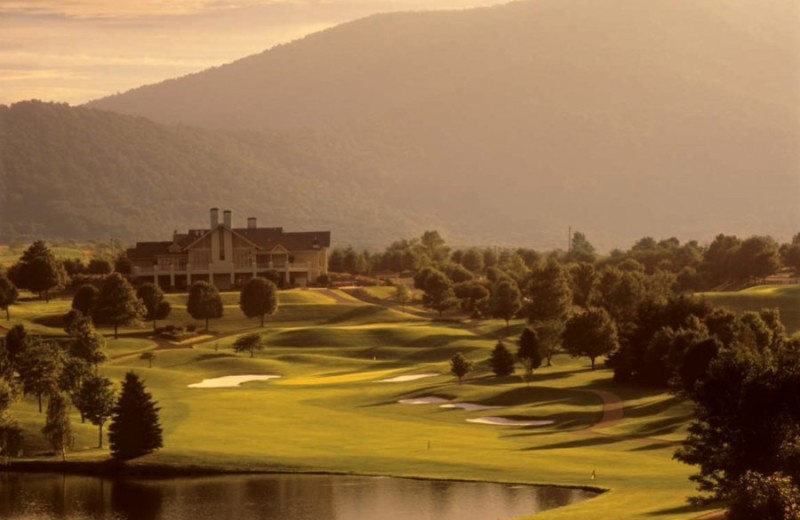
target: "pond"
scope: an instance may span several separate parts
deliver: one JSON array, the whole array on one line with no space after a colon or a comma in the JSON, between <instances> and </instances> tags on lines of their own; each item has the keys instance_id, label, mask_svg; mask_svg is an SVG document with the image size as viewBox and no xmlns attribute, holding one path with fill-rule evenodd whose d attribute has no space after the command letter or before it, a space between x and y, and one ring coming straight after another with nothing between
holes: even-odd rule
<instances>
[{"instance_id":1,"label":"pond","mask_svg":"<svg viewBox=\"0 0 800 520\"><path fill-rule=\"evenodd\" d=\"M595 496L591 491L564 488L403 479L399 478L319 475L234 475L182 478L109 478L41 473L0 473L0 519L137 520L231 520L272 519L291 520L490 520L514 517L570 504Z\"/></svg>"}]
</instances>

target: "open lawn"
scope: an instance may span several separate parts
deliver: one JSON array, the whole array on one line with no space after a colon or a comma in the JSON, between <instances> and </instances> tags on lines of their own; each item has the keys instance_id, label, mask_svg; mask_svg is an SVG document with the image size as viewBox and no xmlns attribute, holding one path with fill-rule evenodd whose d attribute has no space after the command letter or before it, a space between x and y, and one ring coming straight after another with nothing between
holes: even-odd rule
<instances>
[{"instance_id":1,"label":"open lawn","mask_svg":"<svg viewBox=\"0 0 800 520\"><path fill-rule=\"evenodd\" d=\"M788 333L792 335L800 332L800 285L765 285L732 292L714 292L700 293L713 304L723 306L737 312L756 311L766 308L779 308L781 320L786 327Z\"/></svg>"},{"instance_id":2,"label":"open lawn","mask_svg":"<svg viewBox=\"0 0 800 520\"><path fill-rule=\"evenodd\" d=\"M686 497L692 494L691 468L671 460L675 442L682 438L692 408L667 393L614 384L609 369L590 370L588 360L556 355L553 366L538 369L529 385L517 375L499 379L490 374L485 361L506 323L495 320L470 324L430 321L398 311L345 298L331 291L281 291L279 309L262 330L238 311L235 293L226 294L226 316L211 323L213 338L184 348L168 348L148 338L147 327L125 329L125 336L108 344L109 361L99 369L118 383L131 368L139 373L161 408L165 448L132 463L141 464L196 465L242 471L328 472L597 487L610 490L594 499L535 515L536 520L576 519L691 519L703 511L686 505ZM11 311L26 323L59 333L54 314L66 311L63 302L23 302ZM12 412L26 428L27 453L47 451L38 432L44 420L31 396L14 405ZM73 460L96 460L107 452L96 448L97 430L73 416L78 432L75 450L67 456ZM188 388L203 379L244 374L281 375L280 379L248 382L237 388ZM268 348L252 357L234 354L231 348L237 334L261 330ZM441 408L438 404L406 405L398 399L429 397L501 407L480 411ZM554 421L550 426L512 427L468 423L466 419L489 416ZM476 370L459 386L449 372L449 358L458 351L476 363ZM185 313L185 295L169 295L174 310L167 323L193 322ZM622 420L605 410L601 395L620 397L624 410ZM387 383L378 380L427 373L439 375L405 382ZM154 348L156 353L152 369L137 354Z\"/></svg>"}]
</instances>

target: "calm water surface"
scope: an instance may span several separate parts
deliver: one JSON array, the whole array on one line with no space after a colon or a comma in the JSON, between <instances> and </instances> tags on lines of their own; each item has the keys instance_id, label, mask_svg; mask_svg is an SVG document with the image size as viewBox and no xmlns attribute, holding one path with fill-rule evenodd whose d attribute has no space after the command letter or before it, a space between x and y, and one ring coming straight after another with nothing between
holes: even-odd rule
<instances>
[{"instance_id":1,"label":"calm water surface","mask_svg":"<svg viewBox=\"0 0 800 520\"><path fill-rule=\"evenodd\" d=\"M595 496L592 492L571 489L479 483L413 480L396 478L301 475L216 476L212 477L156 479L122 478L117 479L55 474L20 474L0 473L0 518L17 520L88 519L131 520L233 520L490 520L508 518L570 504Z\"/></svg>"}]
</instances>

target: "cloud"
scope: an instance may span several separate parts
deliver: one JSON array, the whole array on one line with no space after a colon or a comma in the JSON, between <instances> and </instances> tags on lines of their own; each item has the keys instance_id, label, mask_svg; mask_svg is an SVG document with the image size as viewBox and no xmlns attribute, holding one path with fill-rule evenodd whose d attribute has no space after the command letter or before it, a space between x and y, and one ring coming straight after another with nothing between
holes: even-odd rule
<instances>
[{"instance_id":1,"label":"cloud","mask_svg":"<svg viewBox=\"0 0 800 520\"><path fill-rule=\"evenodd\" d=\"M33 97L58 100L81 103L100 96L175 77L230 62L337 24L378 12L397 10L415 10L438 7L458 8L495 3L491 0L115 0L0 0L0 104Z\"/></svg>"}]
</instances>

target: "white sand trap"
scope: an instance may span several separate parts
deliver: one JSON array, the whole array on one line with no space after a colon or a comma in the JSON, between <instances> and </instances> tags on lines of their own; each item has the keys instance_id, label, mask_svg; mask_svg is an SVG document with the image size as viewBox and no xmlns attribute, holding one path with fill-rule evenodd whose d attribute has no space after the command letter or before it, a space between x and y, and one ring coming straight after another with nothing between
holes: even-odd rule
<instances>
[{"instance_id":1,"label":"white sand trap","mask_svg":"<svg viewBox=\"0 0 800 520\"><path fill-rule=\"evenodd\" d=\"M389 379L378 380L375 382L384 383L388 383L403 382L412 381L424 378L437 376L441 374L435 373L423 373L419 374L414 374L394 377Z\"/></svg>"},{"instance_id":2,"label":"white sand trap","mask_svg":"<svg viewBox=\"0 0 800 520\"><path fill-rule=\"evenodd\" d=\"M449 400L442 398L433 396L424 397L403 399L399 400L398 403L411 405L432 404L447 403Z\"/></svg>"},{"instance_id":3,"label":"white sand trap","mask_svg":"<svg viewBox=\"0 0 800 520\"><path fill-rule=\"evenodd\" d=\"M191 388L212 388L233 387L237 387L246 382L253 381L261 381L278 378L282 376L276 375L238 375L236 376L227 376L209 379L204 379L202 382L188 385Z\"/></svg>"},{"instance_id":4,"label":"white sand trap","mask_svg":"<svg viewBox=\"0 0 800 520\"><path fill-rule=\"evenodd\" d=\"M502 417L479 417L481 418L467 419L467 422L473 423L494 425L513 426L543 426L552 424L555 422L551 420L518 420Z\"/></svg>"},{"instance_id":5,"label":"white sand trap","mask_svg":"<svg viewBox=\"0 0 800 520\"><path fill-rule=\"evenodd\" d=\"M445 404L441 405L441 408L462 409L468 411L476 411L502 408L504 407L499 406L483 405L475 403L461 402L463 403L453 403Z\"/></svg>"}]
</instances>

